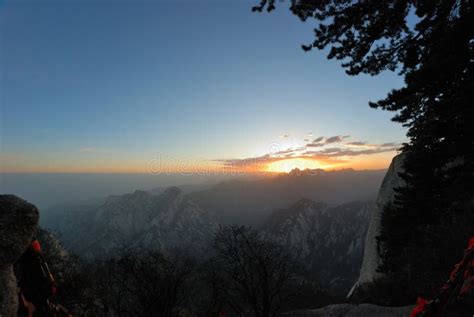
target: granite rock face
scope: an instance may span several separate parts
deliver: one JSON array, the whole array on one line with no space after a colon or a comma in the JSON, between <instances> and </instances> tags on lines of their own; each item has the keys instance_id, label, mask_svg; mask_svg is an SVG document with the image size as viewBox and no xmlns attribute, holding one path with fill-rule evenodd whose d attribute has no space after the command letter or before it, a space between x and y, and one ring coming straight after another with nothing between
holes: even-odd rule
<instances>
[{"instance_id":1,"label":"granite rock face","mask_svg":"<svg viewBox=\"0 0 474 317\"><path fill-rule=\"evenodd\" d=\"M13 270L13 265L26 249L30 243L33 236L36 230L39 218L39 212L35 206L13 195L0 195L0 316L5 317L16 316L18 303L17 292L17 285Z\"/></svg>"},{"instance_id":2,"label":"granite rock face","mask_svg":"<svg viewBox=\"0 0 474 317\"><path fill-rule=\"evenodd\" d=\"M384 208L394 203L395 188L403 186L404 182L398 174L404 171L402 167L404 157L403 153L394 157L381 185L376 201L376 205L373 212L365 241L364 255L358 280L352 288L348 295L349 299L358 302L362 300L367 296L366 292L376 283L384 279L384 275L376 270L382 262L379 253L384 250L378 250L377 241L377 237L380 233L382 215Z\"/></svg>"},{"instance_id":3,"label":"granite rock face","mask_svg":"<svg viewBox=\"0 0 474 317\"><path fill-rule=\"evenodd\" d=\"M323 308L311 310L303 310L282 314L286 317L405 317L409 315L413 308L413 306L397 307L387 307L368 304L355 305L349 304L337 304L323 307Z\"/></svg>"},{"instance_id":4,"label":"granite rock face","mask_svg":"<svg viewBox=\"0 0 474 317\"><path fill-rule=\"evenodd\" d=\"M124 249L159 251L165 253L176 248L188 250L201 255L212 236L217 224L212 215L202 209L186 197L178 187L170 187L159 195L154 195L149 192L138 190L132 193L116 196L110 196L103 205L77 212L65 210L55 217L59 219L58 224L64 224L51 228L62 233L61 242L69 249L86 258L103 258L112 257L120 253Z\"/></svg>"},{"instance_id":5,"label":"granite rock face","mask_svg":"<svg viewBox=\"0 0 474 317\"><path fill-rule=\"evenodd\" d=\"M374 203L360 201L348 203L333 207L307 199L302 199L287 209L276 210L267 220L262 229L273 239L279 241L295 254L323 287L331 290L340 295L345 295L357 279L364 252L364 242L367 232L371 215L374 208Z\"/></svg>"}]
</instances>

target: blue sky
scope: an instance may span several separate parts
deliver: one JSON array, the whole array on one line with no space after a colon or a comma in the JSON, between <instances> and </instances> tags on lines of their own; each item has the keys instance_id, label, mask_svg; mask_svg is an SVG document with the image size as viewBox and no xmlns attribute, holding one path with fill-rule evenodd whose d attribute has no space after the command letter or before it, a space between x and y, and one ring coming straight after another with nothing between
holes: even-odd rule
<instances>
[{"instance_id":1,"label":"blue sky","mask_svg":"<svg viewBox=\"0 0 474 317\"><path fill-rule=\"evenodd\" d=\"M278 143L282 150L303 145L306 137L350 135L353 142L363 141L372 144L405 141L405 132L399 125L389 121L393 114L368 108L367 101L382 98L390 89L402 86L402 79L394 73L385 73L376 77L364 76L348 77L337 61L328 61L323 52L304 53L299 46L312 40L311 23L302 23L282 6L272 14L252 13L250 9L257 1L74 1L7 1L0 2L1 52L1 135L2 171L138 171L159 153L178 159L205 161L242 159L264 155L270 144Z\"/></svg>"}]
</instances>

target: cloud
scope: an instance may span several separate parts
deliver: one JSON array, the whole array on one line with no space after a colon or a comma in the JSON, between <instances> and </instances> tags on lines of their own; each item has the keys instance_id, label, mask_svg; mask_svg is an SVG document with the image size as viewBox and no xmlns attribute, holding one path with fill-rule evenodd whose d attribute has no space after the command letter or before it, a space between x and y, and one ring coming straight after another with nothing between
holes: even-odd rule
<instances>
[{"instance_id":1,"label":"cloud","mask_svg":"<svg viewBox=\"0 0 474 317\"><path fill-rule=\"evenodd\" d=\"M217 160L225 165L239 167L264 165L275 162L285 160L289 158L299 158L314 159L326 164L346 162L348 158L363 155L372 155L387 152L396 151L398 147L382 147L374 149L353 150L335 147L320 150L318 151L306 151L302 153L298 153L294 151L280 151L278 155L268 155L268 154L257 157L241 159L231 159Z\"/></svg>"},{"instance_id":2,"label":"cloud","mask_svg":"<svg viewBox=\"0 0 474 317\"><path fill-rule=\"evenodd\" d=\"M382 145L376 144L371 144L367 142L363 141L353 141L355 142L350 142L343 144L346 146L350 148L359 148L372 149L382 147ZM395 146L395 143L393 143L393 146Z\"/></svg>"},{"instance_id":3,"label":"cloud","mask_svg":"<svg viewBox=\"0 0 474 317\"><path fill-rule=\"evenodd\" d=\"M221 162L226 166L239 167L255 167L258 171L258 166L264 166L270 163L286 160L290 158L297 158L314 159L324 164L345 163L349 158L362 155L372 155L382 153L395 151L399 149L400 143L393 142L378 144L373 144L362 141L355 141L344 143L344 139L350 138L349 136L338 135L327 138L321 137L316 138L312 142L297 148L292 147L273 153L250 158L238 159L228 159L214 160ZM329 145L334 145L338 143L338 146L326 147Z\"/></svg>"},{"instance_id":4,"label":"cloud","mask_svg":"<svg viewBox=\"0 0 474 317\"><path fill-rule=\"evenodd\" d=\"M315 139L311 142L306 144L306 147L314 148L318 147L322 147L329 144L340 143L342 143L344 139L351 137L348 135L336 135L338 136L334 136L326 138L322 136L319 137ZM307 141L307 139L304 140Z\"/></svg>"},{"instance_id":5,"label":"cloud","mask_svg":"<svg viewBox=\"0 0 474 317\"><path fill-rule=\"evenodd\" d=\"M362 155L369 155L381 153L394 151L398 150L398 147L376 147L378 148L371 149L357 150L357 151L349 149L335 148L331 148L325 149L315 154L325 157L352 157ZM315 155L314 151L312 155Z\"/></svg>"},{"instance_id":6,"label":"cloud","mask_svg":"<svg viewBox=\"0 0 474 317\"><path fill-rule=\"evenodd\" d=\"M343 139L351 137L348 135L343 136L341 135L336 135L338 136L334 136L327 138L325 142L326 144L337 143L343 142Z\"/></svg>"},{"instance_id":7,"label":"cloud","mask_svg":"<svg viewBox=\"0 0 474 317\"><path fill-rule=\"evenodd\" d=\"M384 143L379 146L383 147L390 147L399 146L403 145L400 143L391 142L387 143Z\"/></svg>"},{"instance_id":8,"label":"cloud","mask_svg":"<svg viewBox=\"0 0 474 317\"><path fill-rule=\"evenodd\" d=\"M317 143L319 142L314 142L306 144L306 147L313 147L311 148L317 147L321 147L325 145L325 143L321 142Z\"/></svg>"},{"instance_id":9,"label":"cloud","mask_svg":"<svg viewBox=\"0 0 474 317\"><path fill-rule=\"evenodd\" d=\"M292 148L288 148L287 150L282 150L275 153L272 154L274 155L281 155L293 153L296 151Z\"/></svg>"},{"instance_id":10,"label":"cloud","mask_svg":"<svg viewBox=\"0 0 474 317\"><path fill-rule=\"evenodd\" d=\"M287 134L284 134L279 137L281 138L287 138L291 135Z\"/></svg>"},{"instance_id":11,"label":"cloud","mask_svg":"<svg viewBox=\"0 0 474 317\"><path fill-rule=\"evenodd\" d=\"M396 142L391 142L380 144L372 144L367 142L361 141L353 141L355 142L350 142L343 144L346 146L352 148L361 148L370 149L389 148L400 148L402 145L402 143Z\"/></svg>"},{"instance_id":12,"label":"cloud","mask_svg":"<svg viewBox=\"0 0 474 317\"><path fill-rule=\"evenodd\" d=\"M324 141L323 143L324 138L325 137L321 136L315 139L311 142L306 144L305 147L321 147L325 145ZM310 140L306 139L304 141L308 142Z\"/></svg>"},{"instance_id":13,"label":"cloud","mask_svg":"<svg viewBox=\"0 0 474 317\"><path fill-rule=\"evenodd\" d=\"M319 152L323 154L328 154L341 151L341 149L336 147L332 147L334 148L327 148L321 151Z\"/></svg>"},{"instance_id":14,"label":"cloud","mask_svg":"<svg viewBox=\"0 0 474 317\"><path fill-rule=\"evenodd\" d=\"M335 136L327 138L325 142L326 144L337 143L342 141L342 137L338 136Z\"/></svg>"},{"instance_id":15,"label":"cloud","mask_svg":"<svg viewBox=\"0 0 474 317\"><path fill-rule=\"evenodd\" d=\"M347 145L352 146L363 146L367 144L366 142L356 141L358 142L352 142L346 143Z\"/></svg>"}]
</instances>

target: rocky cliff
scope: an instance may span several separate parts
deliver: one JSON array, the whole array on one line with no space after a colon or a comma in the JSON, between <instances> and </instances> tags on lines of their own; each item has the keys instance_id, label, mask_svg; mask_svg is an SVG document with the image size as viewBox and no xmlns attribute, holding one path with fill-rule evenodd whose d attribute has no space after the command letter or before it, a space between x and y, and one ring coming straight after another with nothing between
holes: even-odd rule
<instances>
[{"instance_id":1,"label":"rocky cliff","mask_svg":"<svg viewBox=\"0 0 474 317\"><path fill-rule=\"evenodd\" d=\"M13 265L26 249L30 243L35 232L39 217L39 213L36 207L21 199L12 195L0 195L0 316L5 317L10 317L17 316L18 295L16 278L13 271Z\"/></svg>"},{"instance_id":2,"label":"rocky cliff","mask_svg":"<svg viewBox=\"0 0 474 317\"><path fill-rule=\"evenodd\" d=\"M413 308L413 306L397 307L387 307L368 304L355 305L347 304L337 304L323 307L323 308L311 310L304 310L282 314L286 317L365 317L369 316L384 317L405 317L409 315Z\"/></svg>"},{"instance_id":3,"label":"rocky cliff","mask_svg":"<svg viewBox=\"0 0 474 317\"><path fill-rule=\"evenodd\" d=\"M316 280L323 286L341 294L346 293L357 279L358 271L362 261L365 239L373 206L373 202L352 202L333 207L307 199L301 199L289 208L275 211L268 219L263 229L274 238L280 241L295 253L310 271L314 273Z\"/></svg>"},{"instance_id":4,"label":"rocky cliff","mask_svg":"<svg viewBox=\"0 0 474 317\"><path fill-rule=\"evenodd\" d=\"M374 284L383 280L384 275L376 270L381 263L381 259L379 253L377 241L377 237L380 233L382 212L386 206L390 206L394 201L394 189L403 185L403 181L399 175L403 171L402 167L403 163L403 153L394 157L381 185L376 201L376 204L371 217L370 224L365 241L364 255L358 279L347 296L354 301L360 301L366 299L368 291Z\"/></svg>"},{"instance_id":5,"label":"rocky cliff","mask_svg":"<svg viewBox=\"0 0 474 317\"><path fill-rule=\"evenodd\" d=\"M81 211L75 210L71 211L65 210L55 217L63 219L56 222L59 226L53 228L61 233L61 240L65 246L83 256L88 257L102 257L112 255L127 249L140 250L159 250L163 252L175 248L185 249L200 252L201 248L206 245L217 225L212 216L200 208L190 200L184 196L182 190L176 187L171 187L158 196L145 191L138 191L128 194L109 197L102 206Z\"/></svg>"}]
</instances>

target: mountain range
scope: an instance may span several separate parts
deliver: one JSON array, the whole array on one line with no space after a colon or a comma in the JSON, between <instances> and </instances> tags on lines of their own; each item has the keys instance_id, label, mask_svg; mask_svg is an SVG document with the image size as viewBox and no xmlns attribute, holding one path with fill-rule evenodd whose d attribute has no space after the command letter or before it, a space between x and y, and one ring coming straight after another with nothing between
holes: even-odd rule
<instances>
[{"instance_id":1,"label":"mountain range","mask_svg":"<svg viewBox=\"0 0 474 317\"><path fill-rule=\"evenodd\" d=\"M59 214L49 214L44 221L48 227L60 232L61 240L67 248L85 257L104 257L114 254L128 248L135 249L159 250L163 252L178 248L200 252L208 245L208 241L218 224L213 217L187 198L178 187L170 187L161 194L155 195L146 191L136 191L125 195L111 196L101 206L89 206L85 209L75 208L71 210L64 210Z\"/></svg>"},{"instance_id":2,"label":"mountain range","mask_svg":"<svg viewBox=\"0 0 474 317\"><path fill-rule=\"evenodd\" d=\"M357 171L350 169L334 171L314 170L295 170L288 174L283 174L272 177L266 177L255 180L235 180L222 182L208 189L189 192L188 197L202 208L216 215L218 223L229 224L236 223L257 226L262 225L270 214L276 209L286 208L300 199L305 197L314 201L321 201L333 206L353 201L374 201L386 170L373 170Z\"/></svg>"},{"instance_id":3,"label":"mountain range","mask_svg":"<svg viewBox=\"0 0 474 317\"><path fill-rule=\"evenodd\" d=\"M336 172L321 172L319 176L291 175L282 175L269 179L224 182L207 189L187 193L178 187L160 188L149 191L136 190L132 193L110 196L106 199L93 201L86 204L64 204L43 212L41 221L44 226L59 233L60 240L66 248L87 258L108 257L127 249L137 250L142 249L166 252L177 248L187 250L202 257L208 250L209 242L219 225L239 216L239 209L245 214L238 220L249 219L245 213L253 210L255 227L268 237L279 241L292 251L321 285L340 294L347 292L356 280L362 260L365 239L373 206L372 200L361 200L337 205L333 203L343 200L330 191L337 191L346 199L354 197L348 192L352 185L370 198L370 184L378 179L378 173L361 173L352 171ZM310 188L319 188L322 197L333 204L324 203L308 198L301 198L303 192L312 193L311 198L317 196ZM363 177L370 183L358 187L353 182ZM350 183L341 185L343 173ZM323 180L327 180L326 184L319 184ZM340 184L342 188L335 189Z\"/></svg>"},{"instance_id":4,"label":"mountain range","mask_svg":"<svg viewBox=\"0 0 474 317\"><path fill-rule=\"evenodd\" d=\"M301 199L289 208L277 210L272 213L262 228L270 237L279 241L290 249L322 286L327 289L331 289L337 293L343 294L347 292L357 279L364 252L364 245L371 215L375 204L369 201L359 201L347 203L334 207L330 207L325 204L306 199Z\"/></svg>"}]
</instances>

